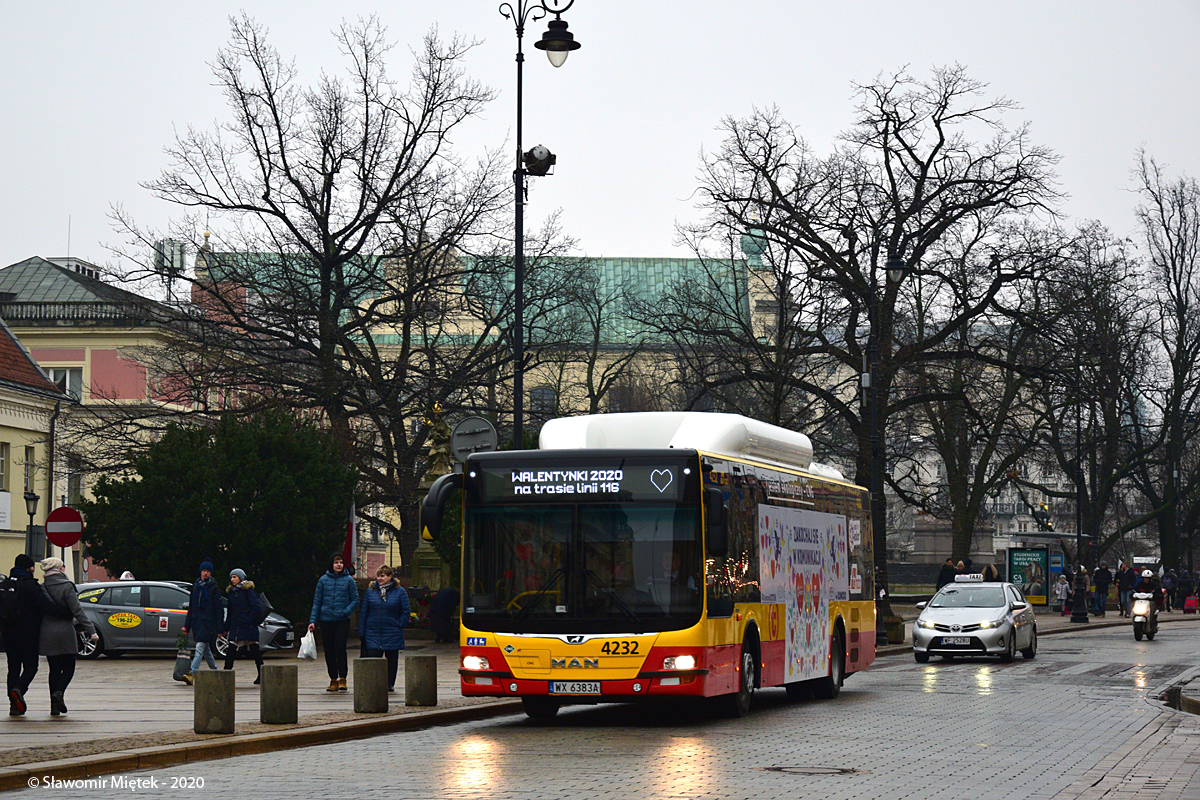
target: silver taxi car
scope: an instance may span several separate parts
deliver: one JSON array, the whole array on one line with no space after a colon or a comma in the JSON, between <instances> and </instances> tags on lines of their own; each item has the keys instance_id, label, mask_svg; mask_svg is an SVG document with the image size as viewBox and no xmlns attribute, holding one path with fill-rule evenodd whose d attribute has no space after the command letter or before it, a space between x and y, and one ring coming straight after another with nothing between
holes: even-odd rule
<instances>
[{"instance_id":1,"label":"silver taxi car","mask_svg":"<svg viewBox=\"0 0 1200 800\"><path fill-rule=\"evenodd\" d=\"M128 650L152 650L175 651L177 638L185 622L191 584L173 581L124 581L77 584L78 598L81 606L99 634L97 643L80 633L77 656L92 660L104 654L113 658ZM295 634L290 621L273 611L260 626L260 647L264 650L296 648ZM220 657L224 657L227 647L226 637L220 636L215 648Z\"/></svg>"},{"instance_id":2,"label":"silver taxi car","mask_svg":"<svg viewBox=\"0 0 1200 800\"><path fill-rule=\"evenodd\" d=\"M1012 661L1018 649L1026 659L1035 658L1037 649L1037 633L1035 616L1031 605L1017 586L1006 582L985 582L982 575L958 575L954 583L945 585L929 602L916 604L923 609L913 627L913 646L915 661L925 664L934 654L948 659L960 656L983 656L998 655L1003 662Z\"/></svg>"}]
</instances>

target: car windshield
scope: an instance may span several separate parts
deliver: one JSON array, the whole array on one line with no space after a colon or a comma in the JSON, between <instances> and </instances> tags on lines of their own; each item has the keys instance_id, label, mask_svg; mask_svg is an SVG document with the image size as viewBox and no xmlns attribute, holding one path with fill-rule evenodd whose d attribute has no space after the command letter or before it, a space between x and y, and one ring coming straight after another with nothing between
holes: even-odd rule
<instances>
[{"instance_id":1,"label":"car windshield","mask_svg":"<svg viewBox=\"0 0 1200 800\"><path fill-rule=\"evenodd\" d=\"M1002 588L998 586L953 586L944 588L930 601L930 608L997 608L1005 605L1004 597Z\"/></svg>"}]
</instances>

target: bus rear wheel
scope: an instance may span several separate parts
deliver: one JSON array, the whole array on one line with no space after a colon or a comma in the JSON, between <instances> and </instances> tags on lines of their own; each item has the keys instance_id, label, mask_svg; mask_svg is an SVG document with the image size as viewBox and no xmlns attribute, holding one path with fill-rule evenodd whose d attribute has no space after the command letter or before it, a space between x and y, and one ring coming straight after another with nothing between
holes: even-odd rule
<instances>
[{"instance_id":1,"label":"bus rear wheel","mask_svg":"<svg viewBox=\"0 0 1200 800\"><path fill-rule=\"evenodd\" d=\"M529 718L537 720L549 720L553 718L557 715L560 705L557 701L547 697L534 696L522 698L523 709L525 713Z\"/></svg>"},{"instance_id":2,"label":"bus rear wheel","mask_svg":"<svg viewBox=\"0 0 1200 800\"><path fill-rule=\"evenodd\" d=\"M831 659L829 676L818 680L814 682L814 696L820 699L834 699L839 695L844 678L844 649L840 630L835 630L831 642Z\"/></svg>"}]
</instances>

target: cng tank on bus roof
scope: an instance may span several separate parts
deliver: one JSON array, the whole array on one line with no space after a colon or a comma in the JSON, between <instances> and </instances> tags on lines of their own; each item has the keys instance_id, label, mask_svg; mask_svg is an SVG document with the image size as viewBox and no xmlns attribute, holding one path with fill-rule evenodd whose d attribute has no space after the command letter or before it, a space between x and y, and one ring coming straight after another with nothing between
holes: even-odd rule
<instances>
[{"instance_id":1,"label":"cng tank on bus roof","mask_svg":"<svg viewBox=\"0 0 1200 800\"><path fill-rule=\"evenodd\" d=\"M839 474L836 470L812 464L812 442L803 434L735 414L696 412L639 412L579 416L549 420L542 426L539 442L539 449L640 449L671 448L694 449L718 455L756 458L805 470L815 466Z\"/></svg>"}]
</instances>

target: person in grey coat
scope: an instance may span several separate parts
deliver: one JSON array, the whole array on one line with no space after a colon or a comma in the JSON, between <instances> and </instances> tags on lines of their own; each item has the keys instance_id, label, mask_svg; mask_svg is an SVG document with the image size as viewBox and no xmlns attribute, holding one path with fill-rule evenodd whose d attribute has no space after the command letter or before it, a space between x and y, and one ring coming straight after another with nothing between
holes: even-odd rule
<instances>
[{"instance_id":1,"label":"person in grey coat","mask_svg":"<svg viewBox=\"0 0 1200 800\"><path fill-rule=\"evenodd\" d=\"M73 619L59 619L48 615L43 618L39 639L39 651L47 658L49 687L51 702L51 715L56 716L67 713L64 697L75 671L76 658L79 645L75 625L79 624L93 641L98 641L98 635L93 624L88 620L79 604L75 585L65 574L65 565L59 558L50 557L39 562L44 574L43 585L52 602L71 613Z\"/></svg>"}]
</instances>

